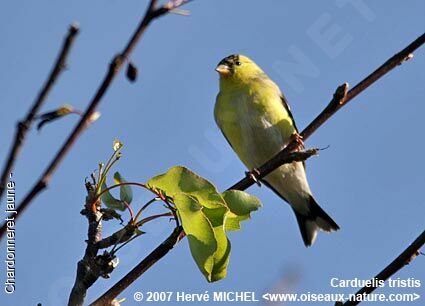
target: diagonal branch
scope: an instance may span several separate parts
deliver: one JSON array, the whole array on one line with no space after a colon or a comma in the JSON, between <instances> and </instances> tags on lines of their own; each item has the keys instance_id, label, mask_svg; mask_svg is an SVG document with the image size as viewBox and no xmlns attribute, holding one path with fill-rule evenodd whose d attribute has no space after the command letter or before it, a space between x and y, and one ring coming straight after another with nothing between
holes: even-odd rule
<instances>
[{"instance_id":1,"label":"diagonal branch","mask_svg":"<svg viewBox=\"0 0 425 306\"><path fill-rule=\"evenodd\" d=\"M396 273L406 265L410 263L419 253L419 249L424 246L425 242L425 230L415 239L415 241L411 244L395 259L386 267L378 274L375 277L375 279L380 280L386 280ZM336 305L352 306L358 305L364 298L367 295L374 291L378 287L372 286L367 286L360 289L355 295L356 298L355 301L348 301L343 304L338 302ZM359 300L356 299L360 296ZM370 282L373 284L376 282Z\"/></svg>"},{"instance_id":2,"label":"diagonal branch","mask_svg":"<svg viewBox=\"0 0 425 306\"><path fill-rule=\"evenodd\" d=\"M39 110L46 100L49 93L59 76L66 69L66 61L74 41L79 31L79 28L77 24L71 24L69 28L68 33L63 43L62 48L54 65L44 85L40 91L24 120L18 122L16 129L15 137L4 167L1 174L0 183L0 203L8 179L10 174L13 170L15 163L24 143L27 134Z\"/></svg>"},{"instance_id":3,"label":"diagonal branch","mask_svg":"<svg viewBox=\"0 0 425 306\"><path fill-rule=\"evenodd\" d=\"M176 8L190 1L188 0L173 0L157 8L157 0L151 0L144 16L131 38L121 53L115 56L109 66L109 69L82 117L55 156L42 175L18 206L14 217L16 221L37 195L46 188L52 176L79 137L85 129L93 114L126 60L127 60L150 23L154 20L166 14ZM0 239L4 237L7 229L5 222L0 229Z\"/></svg>"},{"instance_id":4,"label":"diagonal branch","mask_svg":"<svg viewBox=\"0 0 425 306\"><path fill-rule=\"evenodd\" d=\"M396 67L412 57L413 52L425 43L425 33L424 33L401 51L397 53L389 59L377 69L359 83L349 91L347 93L348 84L346 83L338 87L333 98L325 109L300 133L304 140L311 136L315 131L341 108L387 73ZM294 140L280 152L258 169L260 173L258 178L262 178L280 166L280 162L281 158L293 150L296 146L296 142ZM230 189L245 189L252 185L254 182L251 177L246 177L233 185Z\"/></svg>"},{"instance_id":5,"label":"diagonal branch","mask_svg":"<svg viewBox=\"0 0 425 306\"><path fill-rule=\"evenodd\" d=\"M393 56L349 91L347 92L348 86L347 82L338 87L334 94L333 98L328 105L303 131L300 135L305 139L311 135L324 123L343 106L383 76L394 68L413 56L410 54L425 43L425 34L423 34L401 51ZM182 227L176 227L170 236L156 248L132 270L119 281L92 304L90 306L96 306L107 305L133 282L164 256L178 243L183 231ZM254 175L257 180L262 178L286 162L287 162L290 155L297 152L292 152L296 147L296 142L292 141L284 149L258 169L258 175ZM255 180L249 175L228 189L233 189L244 190L254 184Z\"/></svg>"}]
</instances>

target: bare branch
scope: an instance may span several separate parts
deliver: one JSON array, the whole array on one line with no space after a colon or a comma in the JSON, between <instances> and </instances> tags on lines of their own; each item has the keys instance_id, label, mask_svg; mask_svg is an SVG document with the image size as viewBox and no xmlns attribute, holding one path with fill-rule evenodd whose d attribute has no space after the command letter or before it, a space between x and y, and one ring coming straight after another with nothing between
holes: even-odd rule
<instances>
[{"instance_id":1,"label":"bare branch","mask_svg":"<svg viewBox=\"0 0 425 306\"><path fill-rule=\"evenodd\" d=\"M13 170L15 163L24 143L27 134L39 110L45 102L48 95L53 86L60 75L66 67L66 61L76 36L79 32L79 28L77 24L71 24L69 28L68 33L63 43L62 48L54 65L45 83L34 102L24 120L17 123L14 140L0 178L0 202L1 204L1 199L10 174Z\"/></svg>"},{"instance_id":2,"label":"bare branch","mask_svg":"<svg viewBox=\"0 0 425 306\"><path fill-rule=\"evenodd\" d=\"M151 0L147 10L142 20L129 41L121 53L115 56L109 66L109 68L103 80L82 117L55 156L42 175L33 187L27 194L18 206L14 216L16 221L37 195L46 188L52 176L61 163L76 141L85 129L97 107L125 62L127 60L150 23L155 19L166 14L171 10L190 1L178 0L174 0L169 2L158 8L156 7L157 1ZM3 223L0 232L0 239L4 237L7 229L6 223Z\"/></svg>"},{"instance_id":3,"label":"bare branch","mask_svg":"<svg viewBox=\"0 0 425 306\"><path fill-rule=\"evenodd\" d=\"M407 59L411 58L411 53L425 43L425 34L423 34L404 49L392 57L358 84L351 90L347 92L348 84L345 83L338 87L334 94L333 98L328 105L303 131L301 135L305 140L342 107L388 72L398 65L402 64ZM178 243L183 231L182 227L176 227L172 234L126 275L92 304L92 306L110 305L111 301L115 298L154 264L164 256ZM291 162L290 157L297 145L295 141L291 141L284 149L258 169L259 173L255 178L260 179L285 163ZM255 180L250 175L246 177L228 189L244 190L254 184Z\"/></svg>"},{"instance_id":4,"label":"bare branch","mask_svg":"<svg viewBox=\"0 0 425 306\"><path fill-rule=\"evenodd\" d=\"M396 273L406 265L410 263L420 252L418 251L425 245L425 230L415 239L415 241L408 246L403 252L386 267L379 273L375 277L374 279L387 281L386 280ZM378 287L372 286L365 286L355 293L356 297L363 296L363 300L366 295L367 295L374 291ZM350 306L358 305L362 301L348 301L343 304L342 303L339 305ZM372 285L376 282L371 282Z\"/></svg>"},{"instance_id":5,"label":"bare branch","mask_svg":"<svg viewBox=\"0 0 425 306\"><path fill-rule=\"evenodd\" d=\"M97 259L98 248L97 243L101 240L102 232L102 214L100 211L100 200L96 198L95 188L90 183L86 183L86 186L88 194L86 198L85 208L82 212L87 218L89 226L88 229L88 235L87 244L84 256L78 263L77 268L77 273L74 285L71 292L68 304L70 306L78 306L83 305L87 290L104 272L102 268L106 265L100 263Z\"/></svg>"}]
</instances>

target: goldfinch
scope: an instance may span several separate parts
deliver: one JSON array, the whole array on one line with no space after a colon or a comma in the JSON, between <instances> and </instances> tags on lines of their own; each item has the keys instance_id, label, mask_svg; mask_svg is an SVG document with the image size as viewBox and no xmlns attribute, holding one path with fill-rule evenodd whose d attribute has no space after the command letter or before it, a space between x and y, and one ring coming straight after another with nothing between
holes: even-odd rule
<instances>
[{"instance_id":1,"label":"goldfinch","mask_svg":"<svg viewBox=\"0 0 425 306\"><path fill-rule=\"evenodd\" d=\"M222 60L215 69L219 74L219 89L214 110L215 121L229 143L242 162L251 170L259 167L285 147L294 135L298 135L298 131L286 99L278 87L255 62L243 55L230 55ZM263 183L271 189L291 206L295 214L304 244L309 247L314 243L319 229L327 232L339 230L339 226L333 220L318 204L312 195L306 176L304 162L295 162L281 166L262 179Z\"/></svg>"}]
</instances>

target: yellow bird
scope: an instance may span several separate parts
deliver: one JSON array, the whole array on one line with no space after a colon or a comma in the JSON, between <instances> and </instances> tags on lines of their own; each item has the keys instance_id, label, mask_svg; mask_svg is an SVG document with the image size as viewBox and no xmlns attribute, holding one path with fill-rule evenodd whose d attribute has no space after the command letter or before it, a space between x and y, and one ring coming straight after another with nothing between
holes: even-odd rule
<instances>
[{"instance_id":1,"label":"yellow bird","mask_svg":"<svg viewBox=\"0 0 425 306\"><path fill-rule=\"evenodd\" d=\"M221 60L216 69L220 76L219 86L220 90L217 96L214 112L216 122L227 140L242 162L251 170L259 167L285 147L293 137L299 134L289 107L284 96L277 85L269 78L257 64L247 57L242 55L231 55ZM283 165L262 179L262 182L283 199L290 204L296 216L305 246L309 246L313 244L319 229L327 232L339 230L339 226L332 219L318 204L312 195L306 176L304 162L294 162L290 164Z\"/></svg>"}]
</instances>

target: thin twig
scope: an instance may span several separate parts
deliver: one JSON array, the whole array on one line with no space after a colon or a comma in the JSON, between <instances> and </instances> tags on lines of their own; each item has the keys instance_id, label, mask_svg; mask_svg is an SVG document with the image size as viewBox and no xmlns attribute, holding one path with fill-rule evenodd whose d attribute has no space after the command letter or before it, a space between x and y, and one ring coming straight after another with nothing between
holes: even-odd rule
<instances>
[{"instance_id":1,"label":"thin twig","mask_svg":"<svg viewBox=\"0 0 425 306\"><path fill-rule=\"evenodd\" d=\"M71 48L79 31L79 26L76 24L71 24L69 28L68 33L63 43L62 48L54 65L45 83L34 102L24 120L17 123L15 137L6 162L1 174L0 183L0 202L8 180L25 140L27 133L31 127L32 124L37 115L39 110L45 102L48 95L59 76L66 68L66 61Z\"/></svg>"},{"instance_id":2,"label":"thin twig","mask_svg":"<svg viewBox=\"0 0 425 306\"><path fill-rule=\"evenodd\" d=\"M157 199L156 197L152 199L142 206L137 213L134 219L136 222L138 218L139 218L143 211L147 209L150 205L157 201L158 197Z\"/></svg>"},{"instance_id":3,"label":"thin twig","mask_svg":"<svg viewBox=\"0 0 425 306\"><path fill-rule=\"evenodd\" d=\"M130 236L128 238L128 230L123 232L121 230L117 232L121 233L121 236L117 238L110 253L115 255L117 251L138 236L140 235L137 235L133 236L133 235L138 228L147 223L158 218L164 217L167 216L173 216L173 214L171 213L161 213L163 214L158 214L147 217L140 221L135 224L133 219L130 221L129 228L133 227L132 228L132 232ZM122 243L121 246L117 247L119 243Z\"/></svg>"},{"instance_id":4,"label":"thin twig","mask_svg":"<svg viewBox=\"0 0 425 306\"><path fill-rule=\"evenodd\" d=\"M135 229L150 221L160 217L169 216L174 216L170 213L164 213L162 214L150 216L140 221L135 224L130 223L128 224L124 227L113 234L109 236L98 241L96 245L98 249L104 249L114 245L120 242L128 240L134 233Z\"/></svg>"},{"instance_id":5,"label":"thin twig","mask_svg":"<svg viewBox=\"0 0 425 306\"><path fill-rule=\"evenodd\" d=\"M119 250L142 234L140 233L131 237L126 241L122 241L122 239L119 239L117 243L116 243L111 251L112 254L116 254ZM142 220L136 224L137 228L149 222L162 217L169 217L174 215L170 212L171 213L164 213L150 216ZM118 243L123 243L118 247L116 247Z\"/></svg>"},{"instance_id":6,"label":"thin twig","mask_svg":"<svg viewBox=\"0 0 425 306\"><path fill-rule=\"evenodd\" d=\"M140 227L145 224L149 222L158 218L165 217L172 217L174 216L173 212L166 212L168 213L163 213L150 216L147 217L138 222L137 223L137 227Z\"/></svg>"},{"instance_id":7,"label":"thin twig","mask_svg":"<svg viewBox=\"0 0 425 306\"><path fill-rule=\"evenodd\" d=\"M300 135L306 140L313 133L343 106L395 67L403 63L407 59L411 58L411 53L425 43L425 34L423 34L404 49L392 57L348 92L348 84L345 83L337 88L333 98L329 104L303 131ZM176 227L172 234L126 275L94 302L91 306L109 305L111 301L115 298L154 264L164 256L179 242L179 238L183 231L182 227ZM289 160L289 156L298 152L291 153L296 147L296 142L293 141L279 153L258 169L259 173L256 177L257 180L262 178ZM246 177L228 189L245 190L256 182L249 176Z\"/></svg>"},{"instance_id":8,"label":"thin twig","mask_svg":"<svg viewBox=\"0 0 425 306\"><path fill-rule=\"evenodd\" d=\"M419 253L419 249L423 247L425 243L425 230L415 239L415 241L408 246L402 253L380 272L376 275L374 279L379 280L385 281L401 269L406 265L410 263ZM367 295L374 291L378 287L374 286L365 286L355 293L355 297L362 297L355 301L349 301L339 305L350 306L354 306L359 304L365 297ZM371 282L371 284L375 284L377 282Z\"/></svg>"},{"instance_id":9,"label":"thin twig","mask_svg":"<svg viewBox=\"0 0 425 306\"><path fill-rule=\"evenodd\" d=\"M113 234L109 236L98 241L96 245L98 249L104 249L114 245L120 242L130 239L134 232L137 227L136 225L132 224L127 224L127 225Z\"/></svg>"},{"instance_id":10,"label":"thin twig","mask_svg":"<svg viewBox=\"0 0 425 306\"><path fill-rule=\"evenodd\" d=\"M142 20L129 41L121 53L115 56L109 66L109 69L90 103L82 117L64 143L42 175L33 187L27 194L18 206L15 215L14 213L15 222L38 194L46 188L53 174L61 163L76 141L81 135L90 120L91 117L123 65L128 58L150 23L155 19L167 13L171 10L190 1L175 0L167 3L160 7L157 7L157 0L151 0L147 10ZM0 232L0 239L4 237L7 229L7 224L3 223Z\"/></svg>"}]
</instances>

